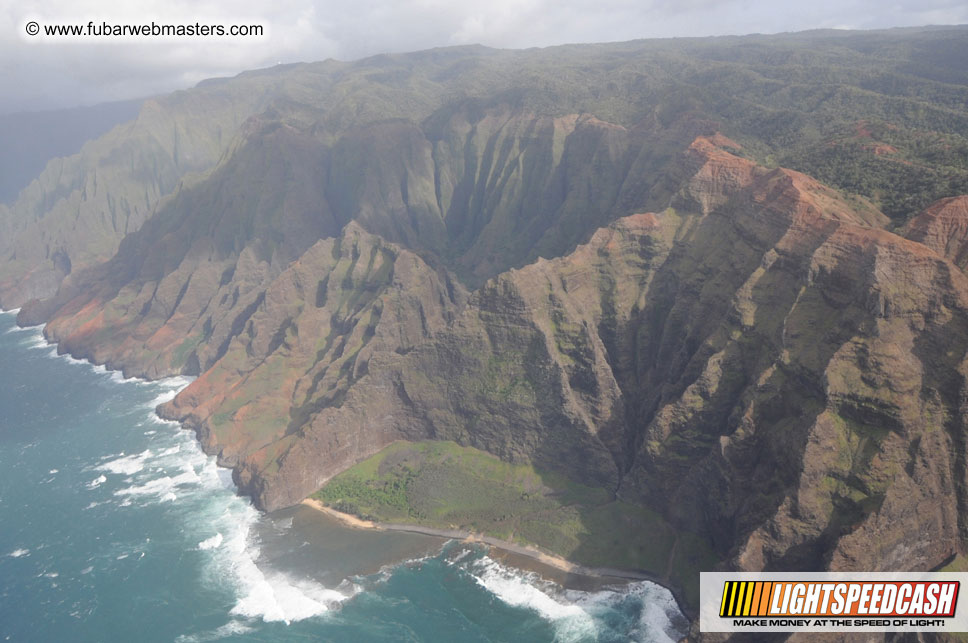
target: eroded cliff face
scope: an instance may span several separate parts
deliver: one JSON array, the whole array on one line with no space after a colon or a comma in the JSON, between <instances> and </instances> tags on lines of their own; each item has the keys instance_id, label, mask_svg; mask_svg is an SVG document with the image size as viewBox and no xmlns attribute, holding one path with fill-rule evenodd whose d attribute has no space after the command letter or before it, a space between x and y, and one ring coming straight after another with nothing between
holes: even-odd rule
<instances>
[{"instance_id":1,"label":"eroded cliff face","mask_svg":"<svg viewBox=\"0 0 968 643\"><path fill-rule=\"evenodd\" d=\"M21 323L49 322L46 333L67 351L124 370L125 374L157 377L180 373L199 374L214 365L260 304L270 283L317 240L337 237L348 222L415 252L473 284L512 266L525 264L540 251L561 255L601 225L665 195L642 164L663 165L671 149L686 147L693 134L709 125L689 120L662 132L649 125L629 129L578 115L555 119L501 107L468 115L466 108L420 127L398 119L351 131L333 140L326 130L297 127L275 119L250 118L235 151L205 180L170 197L143 227L127 236L112 260L68 276L54 297L24 304Z\"/></svg>"},{"instance_id":2,"label":"eroded cliff face","mask_svg":"<svg viewBox=\"0 0 968 643\"><path fill-rule=\"evenodd\" d=\"M966 280L958 268L936 252L878 228L877 213L847 203L808 177L784 170L754 169L747 184L732 188L690 230L690 243L679 245L653 279L653 292L634 324L636 340L622 351L637 362L623 388L643 419L634 434L636 455L620 490L657 505L680 526L710 535L718 549L739 569L928 569L940 564L963 547L963 432ZM696 174L729 177L727 182L704 183L703 194L734 182L738 168ZM720 152L708 157L716 166L729 162ZM694 197L695 184L686 186L683 196Z\"/></svg>"},{"instance_id":3,"label":"eroded cliff face","mask_svg":"<svg viewBox=\"0 0 968 643\"><path fill-rule=\"evenodd\" d=\"M265 506L280 507L298 502L332 475L397 439L426 437L426 431L404 421L405 409L387 388L381 358L410 350L446 326L466 295L449 277L434 271L413 253L385 242L351 222L338 239L320 240L270 284L262 301L241 332L231 342L225 355L161 412L164 416L178 419L196 429L207 451L218 453L221 463L238 466L247 461L260 475L241 472L240 482L255 492ZM286 452L310 441L315 458L298 462ZM270 493L262 473L271 470L278 475Z\"/></svg>"},{"instance_id":4,"label":"eroded cliff face","mask_svg":"<svg viewBox=\"0 0 968 643\"><path fill-rule=\"evenodd\" d=\"M257 185L200 186L166 217L155 217L127 240L104 272L88 271L48 303L25 307L21 315L51 315L47 333L72 352L140 373L199 372L199 378L160 412L196 430L207 450L234 468L240 488L268 510L297 503L343 469L398 439L447 439L570 475L657 510L679 528L705 536L727 566L743 569L927 569L963 549L965 373L968 350L968 280L958 266L963 209L957 201L938 203L912 222L905 238L883 230L888 221L868 203L841 194L796 171L763 168L740 156L741 146L720 135L699 136L655 180L635 179L637 133L579 117L555 120L496 111L477 114L478 135L513 164L470 154L480 148L458 118L444 127L462 153L445 153L447 137L398 122L342 142L310 140L300 131L262 125L224 177L259 175L258 159L288 172L266 183L300 185L271 198ZM584 202L583 184L619 215L566 255L498 273L469 293L453 275L470 266L484 274L527 257L523 250L490 256L507 216L538 246ZM587 168L569 176L567 195L547 218L535 216L518 182L544 190L573 158L580 166L619 163L626 176L601 189ZM352 153L389 139L388 157L375 166L361 164ZM333 174L354 181L350 190L332 190ZM436 244L465 248L460 256L447 256ZM526 168L551 154L547 168ZM644 212L656 200L670 207Z\"/></svg>"}]
</instances>

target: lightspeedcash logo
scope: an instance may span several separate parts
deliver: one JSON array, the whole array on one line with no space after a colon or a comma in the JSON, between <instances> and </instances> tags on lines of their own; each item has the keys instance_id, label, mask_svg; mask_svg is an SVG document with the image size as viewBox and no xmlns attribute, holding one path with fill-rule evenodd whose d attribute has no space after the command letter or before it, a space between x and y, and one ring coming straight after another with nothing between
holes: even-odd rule
<instances>
[{"instance_id":1,"label":"lightspeedcash logo","mask_svg":"<svg viewBox=\"0 0 968 643\"><path fill-rule=\"evenodd\" d=\"M932 573L799 573L756 574L744 573L702 573L700 626L703 631L816 631L833 632L862 631L968 631L967 610L957 610L962 582L968 581L968 574Z\"/></svg>"}]
</instances>

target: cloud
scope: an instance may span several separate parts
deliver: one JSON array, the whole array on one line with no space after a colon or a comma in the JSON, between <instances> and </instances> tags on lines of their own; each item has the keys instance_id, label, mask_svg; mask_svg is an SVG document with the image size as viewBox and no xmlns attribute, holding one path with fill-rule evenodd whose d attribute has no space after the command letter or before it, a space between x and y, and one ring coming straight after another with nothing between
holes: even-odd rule
<instances>
[{"instance_id":1,"label":"cloud","mask_svg":"<svg viewBox=\"0 0 968 643\"><path fill-rule=\"evenodd\" d=\"M374 54L471 43L517 48L577 42L603 42L655 37L764 33L845 26L868 28L968 22L968 4L960 0L896 0L892 3L852 0L816 0L810 3L780 4L763 0L441 0L247 0L141 0L137 3L100 0L0 0L0 76L5 90L0 96L0 113L23 109L54 108L148 95L189 86L202 79L285 62L320 60L328 58L353 59ZM110 22L118 25L156 22L162 24L259 24L267 30L263 38L123 39L90 37L72 41L27 35L24 26L31 19L42 25Z\"/></svg>"}]
</instances>

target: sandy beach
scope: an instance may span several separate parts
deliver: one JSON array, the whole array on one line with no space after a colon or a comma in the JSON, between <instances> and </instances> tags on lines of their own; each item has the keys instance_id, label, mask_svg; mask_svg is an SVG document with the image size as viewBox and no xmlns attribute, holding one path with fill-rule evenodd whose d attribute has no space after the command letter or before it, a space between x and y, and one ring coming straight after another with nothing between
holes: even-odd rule
<instances>
[{"instance_id":1,"label":"sandy beach","mask_svg":"<svg viewBox=\"0 0 968 643\"><path fill-rule=\"evenodd\" d=\"M318 500L307 498L301 504L311 507L332 517L344 524L351 527L363 529L378 529L382 528L378 524L371 521L363 520L355 516L328 507Z\"/></svg>"},{"instance_id":2,"label":"sandy beach","mask_svg":"<svg viewBox=\"0 0 968 643\"><path fill-rule=\"evenodd\" d=\"M491 547L493 557L512 566L534 572L565 587L587 590L633 581L649 581L671 589L681 610L685 606L677 588L669 587L665 581L647 573L631 570L590 567L572 562L560 556L544 551L532 546L522 545L495 538L458 529L443 529L410 524L379 523L362 519L326 506L318 500L306 499L301 504L328 515L347 527L365 530L404 532L457 540L470 544L481 544Z\"/></svg>"},{"instance_id":3,"label":"sandy beach","mask_svg":"<svg viewBox=\"0 0 968 643\"><path fill-rule=\"evenodd\" d=\"M508 552L533 559L545 565L567 573L626 580L647 580L658 582L654 577L640 572L607 568L592 568L569 561L564 558L538 549L532 546L523 545L463 530L453 529L443 529L411 524L379 523L361 519L353 515L338 511L315 499L305 499L303 504L325 513L350 527L361 529L369 529L389 531L399 531L460 540L467 543L480 543Z\"/></svg>"}]
</instances>

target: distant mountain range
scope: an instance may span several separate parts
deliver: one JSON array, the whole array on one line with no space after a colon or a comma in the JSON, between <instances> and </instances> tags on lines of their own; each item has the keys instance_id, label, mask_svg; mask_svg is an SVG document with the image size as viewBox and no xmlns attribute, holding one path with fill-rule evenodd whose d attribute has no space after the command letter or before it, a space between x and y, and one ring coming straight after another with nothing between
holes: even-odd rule
<instances>
[{"instance_id":1,"label":"distant mountain range","mask_svg":"<svg viewBox=\"0 0 968 643\"><path fill-rule=\"evenodd\" d=\"M84 143L102 135L115 126L133 119L137 115L143 100L132 100L108 103L87 107L36 112L25 112L0 115L0 178L0 203L12 204L22 190L42 172L49 161L55 158L69 156L78 153Z\"/></svg>"}]
</instances>

